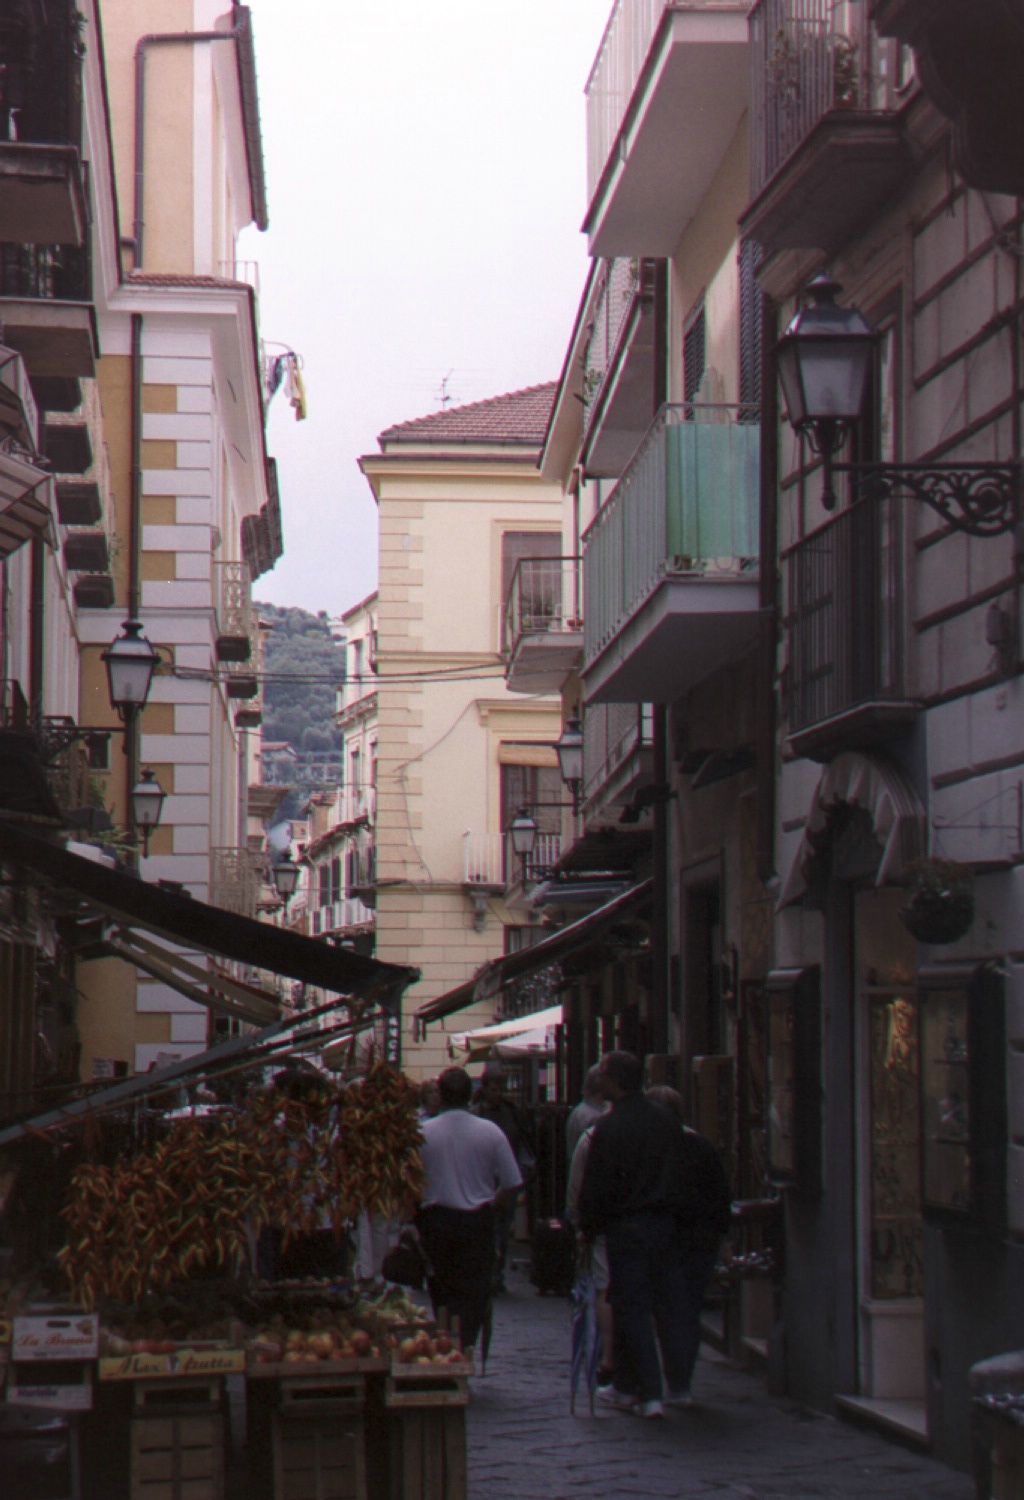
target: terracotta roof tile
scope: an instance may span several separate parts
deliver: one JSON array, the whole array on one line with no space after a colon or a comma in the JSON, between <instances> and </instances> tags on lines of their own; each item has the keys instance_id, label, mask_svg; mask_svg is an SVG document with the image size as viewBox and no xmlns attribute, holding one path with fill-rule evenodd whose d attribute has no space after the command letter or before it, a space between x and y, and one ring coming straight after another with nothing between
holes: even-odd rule
<instances>
[{"instance_id":1,"label":"terracotta roof tile","mask_svg":"<svg viewBox=\"0 0 1024 1500\"><path fill-rule=\"evenodd\" d=\"M378 440L381 446L392 443L453 443L540 446L544 439L558 386L556 382L549 382L518 391L443 411L394 425L381 433Z\"/></svg>"},{"instance_id":2,"label":"terracotta roof tile","mask_svg":"<svg viewBox=\"0 0 1024 1500\"><path fill-rule=\"evenodd\" d=\"M127 275L127 284L147 285L157 287L179 287L183 288L218 287L231 287L245 286L249 284L236 279L207 275L190 275L175 273L164 273L133 271Z\"/></svg>"}]
</instances>

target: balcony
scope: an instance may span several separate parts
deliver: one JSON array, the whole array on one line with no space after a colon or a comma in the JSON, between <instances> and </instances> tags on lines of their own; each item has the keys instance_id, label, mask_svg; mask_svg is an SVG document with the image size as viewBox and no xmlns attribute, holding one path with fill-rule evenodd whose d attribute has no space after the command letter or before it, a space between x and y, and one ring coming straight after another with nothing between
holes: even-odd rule
<instances>
[{"instance_id":1,"label":"balcony","mask_svg":"<svg viewBox=\"0 0 1024 1500\"><path fill-rule=\"evenodd\" d=\"M731 0L617 0L587 84L588 209L584 225L591 256L670 256L710 185L746 111L749 83L747 69L747 4Z\"/></svg>"},{"instance_id":2,"label":"balcony","mask_svg":"<svg viewBox=\"0 0 1024 1500\"><path fill-rule=\"evenodd\" d=\"M786 552L789 609L787 617L788 659L786 698L790 746L796 754L825 761L839 749L873 747L911 724L920 706L906 695L904 611L904 532L901 501L862 501L850 506Z\"/></svg>"},{"instance_id":3,"label":"balcony","mask_svg":"<svg viewBox=\"0 0 1024 1500\"><path fill-rule=\"evenodd\" d=\"M80 157L82 126L82 21L73 0L57 0L44 6L6 5L0 25L0 54L4 63L0 84L0 219L9 237L28 243L83 243L89 220Z\"/></svg>"},{"instance_id":4,"label":"balcony","mask_svg":"<svg viewBox=\"0 0 1024 1500\"><path fill-rule=\"evenodd\" d=\"M506 659L506 684L513 691L535 694L556 692L579 659L583 641L579 604L581 558L575 557L520 558L515 567L505 608L503 631L503 653Z\"/></svg>"},{"instance_id":5,"label":"balcony","mask_svg":"<svg viewBox=\"0 0 1024 1500\"><path fill-rule=\"evenodd\" d=\"M523 878L523 862L515 853L508 835L501 833L476 834L468 832L463 835L463 889L467 895L479 890L499 895ZM553 866L560 857L562 845L561 834L538 832L529 862L530 871Z\"/></svg>"},{"instance_id":6,"label":"balcony","mask_svg":"<svg viewBox=\"0 0 1024 1500\"><path fill-rule=\"evenodd\" d=\"M586 706L584 721L584 761L583 798L587 811L588 829L606 815L617 821L618 815L631 801L638 786L651 780L653 772L653 712L650 706L633 703L591 703Z\"/></svg>"},{"instance_id":7,"label":"balcony","mask_svg":"<svg viewBox=\"0 0 1024 1500\"><path fill-rule=\"evenodd\" d=\"M898 43L880 38L869 23L863 0L837 7L832 0L757 0L750 13L750 123L751 203L741 222L742 233L757 240L768 255L784 249L817 248L834 254L896 195L909 172L909 152L899 111L905 86Z\"/></svg>"},{"instance_id":8,"label":"balcony","mask_svg":"<svg viewBox=\"0 0 1024 1500\"><path fill-rule=\"evenodd\" d=\"M375 814L375 787L371 785L348 786L341 789L338 804L338 821L341 828L372 824Z\"/></svg>"},{"instance_id":9,"label":"balcony","mask_svg":"<svg viewBox=\"0 0 1024 1500\"><path fill-rule=\"evenodd\" d=\"M32 379L71 379L94 375L99 352L95 313L91 298L91 276L87 246L47 246L7 242L0 243L0 319L4 332L4 342L19 352Z\"/></svg>"},{"instance_id":10,"label":"balcony","mask_svg":"<svg viewBox=\"0 0 1024 1500\"><path fill-rule=\"evenodd\" d=\"M584 445L583 460L588 476L618 478L646 431L654 414L654 353L655 343L654 280L657 262L633 257L603 262L583 362Z\"/></svg>"},{"instance_id":11,"label":"balcony","mask_svg":"<svg viewBox=\"0 0 1024 1500\"><path fill-rule=\"evenodd\" d=\"M63 547L64 564L68 571L100 575L107 573L110 561L107 535L102 529L71 530L65 537Z\"/></svg>"},{"instance_id":12,"label":"balcony","mask_svg":"<svg viewBox=\"0 0 1024 1500\"><path fill-rule=\"evenodd\" d=\"M262 857L245 847L213 847L210 852L210 903L241 915L255 917L262 875Z\"/></svg>"},{"instance_id":13,"label":"balcony","mask_svg":"<svg viewBox=\"0 0 1024 1500\"><path fill-rule=\"evenodd\" d=\"M671 702L723 665L742 655L755 640L759 593L759 429L751 407L690 405L663 407L624 474L584 536L584 682L587 702Z\"/></svg>"},{"instance_id":14,"label":"balcony","mask_svg":"<svg viewBox=\"0 0 1024 1500\"><path fill-rule=\"evenodd\" d=\"M313 937L346 936L354 932L371 930L375 921L375 911L356 896L351 896L313 908L311 924Z\"/></svg>"},{"instance_id":15,"label":"balcony","mask_svg":"<svg viewBox=\"0 0 1024 1500\"><path fill-rule=\"evenodd\" d=\"M243 562L226 562L215 565L217 586L216 613L216 660L223 662L248 662L253 652L253 638L256 622L252 604L249 571Z\"/></svg>"}]
</instances>

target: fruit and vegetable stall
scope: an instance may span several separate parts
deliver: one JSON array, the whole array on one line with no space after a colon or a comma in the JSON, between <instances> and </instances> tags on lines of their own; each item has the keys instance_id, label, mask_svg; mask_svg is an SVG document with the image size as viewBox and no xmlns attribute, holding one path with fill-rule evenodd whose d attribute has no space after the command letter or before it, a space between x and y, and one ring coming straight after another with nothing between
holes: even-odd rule
<instances>
[{"instance_id":1,"label":"fruit and vegetable stall","mask_svg":"<svg viewBox=\"0 0 1024 1500\"><path fill-rule=\"evenodd\" d=\"M36 1225L33 1259L12 1246L0 1292L0 1369L4 1382L0 1445L5 1500L88 1500L117 1493L133 1500L224 1500L226 1476L244 1464L247 1494L272 1500L457 1500L465 1491L465 1411L471 1367L453 1330L436 1326L420 1299L379 1278L355 1279L352 1232L363 1214L394 1222L410 1217L422 1188L416 1089L400 1072L378 1063L352 1084L255 1087L216 1109L133 1113L47 1146L52 1179L45 1198L54 1218L42 1245Z\"/></svg>"}]
</instances>

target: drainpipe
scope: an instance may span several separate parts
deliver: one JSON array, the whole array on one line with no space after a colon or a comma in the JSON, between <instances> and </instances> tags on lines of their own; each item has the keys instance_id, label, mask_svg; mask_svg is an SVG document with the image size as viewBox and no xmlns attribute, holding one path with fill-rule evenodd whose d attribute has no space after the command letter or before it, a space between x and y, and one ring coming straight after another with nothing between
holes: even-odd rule
<instances>
[{"instance_id":1,"label":"drainpipe","mask_svg":"<svg viewBox=\"0 0 1024 1500\"><path fill-rule=\"evenodd\" d=\"M760 429L760 514L759 539L760 565L758 655L755 694L756 828L755 860L758 876L765 883L776 878L775 861L776 768L776 710L775 683L778 592L777 530L778 510L778 388L774 349L778 334L778 311L775 302L765 296L763 307L763 342Z\"/></svg>"},{"instance_id":2,"label":"drainpipe","mask_svg":"<svg viewBox=\"0 0 1024 1500\"><path fill-rule=\"evenodd\" d=\"M142 401L143 369L142 354L143 316L135 312L131 318L130 371L130 476L128 530L127 617L138 620L141 611L142 493ZM140 777L140 729L139 714L134 712L125 720L124 739L125 773L125 823L129 832L135 832L131 794Z\"/></svg>"},{"instance_id":3,"label":"drainpipe","mask_svg":"<svg viewBox=\"0 0 1024 1500\"><path fill-rule=\"evenodd\" d=\"M653 781L660 794L655 799L652 810L652 927L651 938L653 977L651 1048L655 1054L666 1054L669 1050L671 994L669 980L669 898L670 876L669 835L669 801L668 709L663 703L653 705ZM654 286L653 410L656 415L668 401L669 333L669 306L668 261L661 260L656 263Z\"/></svg>"},{"instance_id":4,"label":"drainpipe","mask_svg":"<svg viewBox=\"0 0 1024 1500\"><path fill-rule=\"evenodd\" d=\"M37 735L41 734L43 725L45 646L44 633L45 607L45 545L41 536L34 536L30 543L30 596L31 600L29 630L29 718L33 730Z\"/></svg>"},{"instance_id":5,"label":"drainpipe","mask_svg":"<svg viewBox=\"0 0 1024 1500\"><path fill-rule=\"evenodd\" d=\"M142 35L136 45L134 55L135 77L134 122L134 181L133 236L131 243L134 253L134 270L140 270L143 264L145 91L145 69L147 48L160 45L189 45L229 41L239 42L245 27L237 23L226 31L170 32Z\"/></svg>"}]
</instances>

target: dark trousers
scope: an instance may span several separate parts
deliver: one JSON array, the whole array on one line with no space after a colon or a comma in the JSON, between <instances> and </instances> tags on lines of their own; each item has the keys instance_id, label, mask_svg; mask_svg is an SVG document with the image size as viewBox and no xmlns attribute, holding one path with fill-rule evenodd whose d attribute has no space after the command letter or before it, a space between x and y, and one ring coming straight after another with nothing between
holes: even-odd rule
<instances>
[{"instance_id":1,"label":"dark trousers","mask_svg":"<svg viewBox=\"0 0 1024 1500\"><path fill-rule=\"evenodd\" d=\"M474 1212L432 1205L421 1210L417 1222L422 1245L431 1270L427 1284L436 1315L445 1308L451 1320L458 1318L462 1345L467 1349L475 1345L492 1293L495 1257L494 1210L488 1203Z\"/></svg>"},{"instance_id":2,"label":"dark trousers","mask_svg":"<svg viewBox=\"0 0 1024 1500\"><path fill-rule=\"evenodd\" d=\"M684 1290L683 1308L684 1312L682 1377L678 1386L674 1379L670 1383L673 1390L688 1390L699 1353L700 1339L700 1320L706 1290L717 1260L717 1252L713 1250L692 1249L684 1252L682 1259Z\"/></svg>"},{"instance_id":3,"label":"dark trousers","mask_svg":"<svg viewBox=\"0 0 1024 1500\"><path fill-rule=\"evenodd\" d=\"M606 1233L610 1276L609 1299L614 1313L615 1387L645 1401L662 1397L662 1368L670 1391L687 1389L692 1365L688 1317L688 1288L682 1262L682 1249L673 1216L648 1212L611 1224Z\"/></svg>"}]
</instances>

